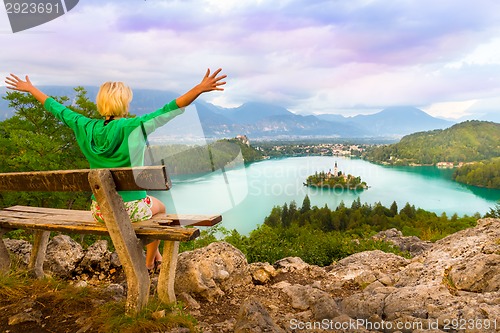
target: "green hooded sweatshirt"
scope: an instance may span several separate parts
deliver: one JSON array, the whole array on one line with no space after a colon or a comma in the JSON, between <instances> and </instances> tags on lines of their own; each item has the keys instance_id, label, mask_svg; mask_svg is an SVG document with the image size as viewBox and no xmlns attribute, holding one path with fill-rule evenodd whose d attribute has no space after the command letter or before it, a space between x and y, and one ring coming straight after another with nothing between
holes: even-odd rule
<instances>
[{"instance_id":1,"label":"green hooded sweatshirt","mask_svg":"<svg viewBox=\"0 0 500 333\"><path fill-rule=\"evenodd\" d=\"M185 110L179 108L174 100L155 112L134 118L122 118L114 120L105 125L103 119L91 119L73 111L49 97L44 104L44 108L72 129L75 134L77 142L84 155L88 161L91 169L102 168L136 167L143 166L146 137L155 130L163 125L176 116L182 114ZM119 191L120 194L125 202L146 198L146 191Z\"/></svg>"}]
</instances>

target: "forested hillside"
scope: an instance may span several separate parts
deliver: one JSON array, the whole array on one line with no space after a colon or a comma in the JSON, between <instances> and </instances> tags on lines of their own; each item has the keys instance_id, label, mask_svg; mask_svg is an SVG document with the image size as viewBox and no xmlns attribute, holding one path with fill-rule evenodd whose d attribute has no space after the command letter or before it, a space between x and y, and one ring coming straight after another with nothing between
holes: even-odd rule
<instances>
[{"instance_id":1,"label":"forested hillside","mask_svg":"<svg viewBox=\"0 0 500 333\"><path fill-rule=\"evenodd\" d=\"M477 121L468 121L453 126L444 130L438 130L416 133L403 137L399 143L388 145L375 147L367 151L363 157L369 160L378 163L394 165L409 165L413 164L434 165L439 162L450 162L455 163L480 161L500 156L500 124L491 122Z\"/></svg>"},{"instance_id":2,"label":"forested hillside","mask_svg":"<svg viewBox=\"0 0 500 333\"><path fill-rule=\"evenodd\" d=\"M153 162L148 161L148 152L146 152L146 164L157 164L164 163L168 171L171 175L189 174L199 174L211 172L224 168L226 169L239 166L243 164L260 160L264 157L262 154L254 148L243 143L237 139L222 139L208 145L187 146L185 145L157 145L150 148L153 156L156 156Z\"/></svg>"},{"instance_id":3,"label":"forested hillside","mask_svg":"<svg viewBox=\"0 0 500 333\"><path fill-rule=\"evenodd\" d=\"M463 165L455 171L453 177L456 181L467 184L481 187L490 188L500 189L500 156L487 161L477 162Z\"/></svg>"}]
</instances>

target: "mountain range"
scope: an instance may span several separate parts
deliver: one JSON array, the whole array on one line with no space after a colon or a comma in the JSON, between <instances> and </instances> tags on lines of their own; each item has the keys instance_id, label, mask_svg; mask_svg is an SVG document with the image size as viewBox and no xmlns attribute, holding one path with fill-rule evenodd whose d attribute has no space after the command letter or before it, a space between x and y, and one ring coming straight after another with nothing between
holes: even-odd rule
<instances>
[{"instance_id":1,"label":"mountain range","mask_svg":"<svg viewBox=\"0 0 500 333\"><path fill-rule=\"evenodd\" d=\"M374 114L349 117L331 114L315 115L300 115L293 113L281 106L256 102L249 102L235 108L224 108L199 100L194 103L197 113L197 118L181 116L176 119L176 127L182 129L182 135L186 137L200 135L200 125L205 138L222 138L233 137L240 134L255 139L278 139L309 137L364 138L399 138L410 133L450 127L454 122L433 117L418 108L412 107L391 107ZM178 96L174 92L142 89L134 89L134 98L131 104L131 112L137 115L141 115L154 110ZM40 89L53 96L67 96L71 98L75 95L73 87L57 86L45 86ZM0 99L0 120L8 118L14 114L14 110L9 108L7 101ZM98 87L85 87L90 100L95 100ZM5 87L0 87L0 96L5 96ZM199 124L193 124L199 119Z\"/></svg>"}]
</instances>

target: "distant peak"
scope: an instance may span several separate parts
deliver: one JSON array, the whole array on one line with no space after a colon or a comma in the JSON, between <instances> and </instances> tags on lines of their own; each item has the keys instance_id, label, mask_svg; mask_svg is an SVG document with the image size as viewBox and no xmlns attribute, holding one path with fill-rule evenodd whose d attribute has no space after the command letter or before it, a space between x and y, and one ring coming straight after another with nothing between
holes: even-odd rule
<instances>
[{"instance_id":1,"label":"distant peak","mask_svg":"<svg viewBox=\"0 0 500 333\"><path fill-rule=\"evenodd\" d=\"M381 111L379 112L390 113L425 113L424 111L415 107L411 106L392 106L394 107L389 107L384 109Z\"/></svg>"}]
</instances>

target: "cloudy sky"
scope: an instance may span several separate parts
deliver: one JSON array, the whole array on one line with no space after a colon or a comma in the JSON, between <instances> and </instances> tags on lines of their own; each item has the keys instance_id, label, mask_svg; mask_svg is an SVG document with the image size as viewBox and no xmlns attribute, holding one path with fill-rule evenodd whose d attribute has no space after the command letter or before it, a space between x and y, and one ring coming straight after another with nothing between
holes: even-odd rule
<instances>
[{"instance_id":1,"label":"cloudy sky","mask_svg":"<svg viewBox=\"0 0 500 333\"><path fill-rule=\"evenodd\" d=\"M347 115L374 113L388 106L409 105L419 107L435 116L453 118L488 112L500 112L500 0L329 0L98 0L80 0L79 4L65 15L47 23L22 32L12 33L5 8L0 8L0 75L4 77L11 72L21 75L29 74L33 82L39 85L99 85L106 80L124 81L134 88L164 89L182 93L198 82L207 68L222 68L229 77L225 92L203 95L204 100L221 106L234 107L253 100L281 105L298 114L333 113Z\"/></svg>"}]
</instances>

